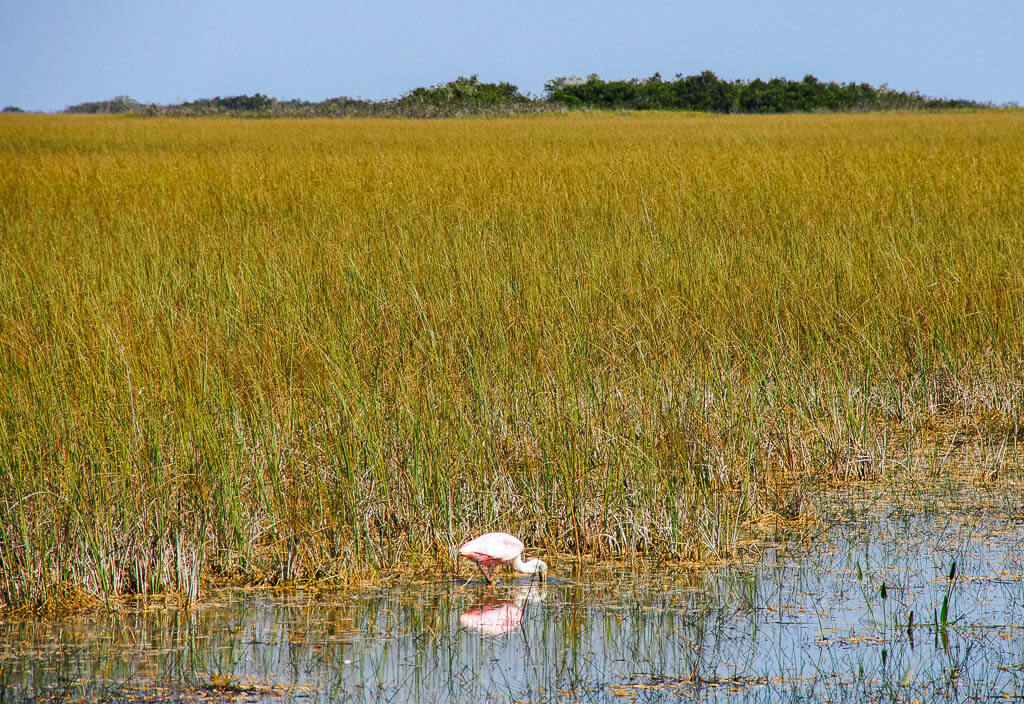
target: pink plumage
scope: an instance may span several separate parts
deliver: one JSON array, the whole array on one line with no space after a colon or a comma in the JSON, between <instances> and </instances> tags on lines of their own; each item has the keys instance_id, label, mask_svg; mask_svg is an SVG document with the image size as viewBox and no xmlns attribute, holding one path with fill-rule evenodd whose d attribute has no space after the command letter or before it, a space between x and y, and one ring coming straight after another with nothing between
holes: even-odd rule
<instances>
[{"instance_id":1,"label":"pink plumage","mask_svg":"<svg viewBox=\"0 0 1024 704\"><path fill-rule=\"evenodd\" d=\"M460 555L486 567L490 567L510 563L522 554L525 545L512 535L501 532L492 532L484 534L464 543L459 550Z\"/></svg>"},{"instance_id":2,"label":"pink plumage","mask_svg":"<svg viewBox=\"0 0 1024 704\"><path fill-rule=\"evenodd\" d=\"M495 569L503 565L511 565L513 569L529 574L539 571L543 574L547 567L543 561L538 560L522 561L521 556L525 545L516 537L504 532L491 532L479 536L463 544L459 549L459 554L477 564L481 572L489 582L493 582Z\"/></svg>"}]
</instances>

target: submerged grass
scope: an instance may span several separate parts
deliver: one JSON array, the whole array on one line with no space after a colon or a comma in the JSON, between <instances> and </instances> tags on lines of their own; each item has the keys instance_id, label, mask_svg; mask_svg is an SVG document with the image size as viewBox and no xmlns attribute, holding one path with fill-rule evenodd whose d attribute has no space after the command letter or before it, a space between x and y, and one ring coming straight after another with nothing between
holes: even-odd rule
<instances>
[{"instance_id":1,"label":"submerged grass","mask_svg":"<svg viewBox=\"0 0 1024 704\"><path fill-rule=\"evenodd\" d=\"M77 592L100 598L177 589L194 598L206 578L246 581L355 580L418 561L448 562L450 548L481 529L508 529L544 551L702 560L728 555L747 521L794 510L792 484L874 475L918 453L971 440L998 453L1020 438L1024 336L1024 196L1024 114L992 113L743 117L582 115L454 122L162 120L4 115L0 128L0 602L42 608Z\"/></svg>"}]
</instances>

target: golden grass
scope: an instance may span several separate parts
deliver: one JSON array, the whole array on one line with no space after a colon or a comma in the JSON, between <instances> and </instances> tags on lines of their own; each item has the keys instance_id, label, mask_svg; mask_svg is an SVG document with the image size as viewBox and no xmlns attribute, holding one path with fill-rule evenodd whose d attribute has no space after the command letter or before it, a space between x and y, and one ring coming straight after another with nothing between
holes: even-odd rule
<instances>
[{"instance_id":1,"label":"golden grass","mask_svg":"<svg viewBox=\"0 0 1024 704\"><path fill-rule=\"evenodd\" d=\"M99 596L179 590L194 596L204 579L347 581L418 561L447 563L449 548L483 529L509 529L540 550L697 560L729 554L746 522L789 509L791 482L868 476L916 455L922 446L970 436L997 453L1019 437L1024 341L1024 113L988 112L802 116L580 115L457 121L239 121L4 115L0 128L0 602L39 605L69 587Z\"/></svg>"}]
</instances>

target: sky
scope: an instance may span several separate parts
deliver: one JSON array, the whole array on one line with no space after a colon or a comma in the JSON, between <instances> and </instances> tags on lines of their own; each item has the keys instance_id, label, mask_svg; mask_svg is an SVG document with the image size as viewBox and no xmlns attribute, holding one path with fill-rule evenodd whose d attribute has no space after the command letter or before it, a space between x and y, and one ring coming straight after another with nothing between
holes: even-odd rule
<instances>
[{"instance_id":1,"label":"sky","mask_svg":"<svg viewBox=\"0 0 1024 704\"><path fill-rule=\"evenodd\" d=\"M608 79L699 73L708 68L726 80L781 77L799 80L809 72L822 80L864 82L939 97L1024 103L1024 2L1020 0L774 0L654 2L650 0L384 0L351 2L259 0L68 0L0 0L0 104L53 112L78 103L127 95L141 102L166 104L209 97L259 93L282 99L320 100L340 96L371 98L397 97L414 88L475 74L483 81L508 81L537 96L551 77L597 74Z\"/></svg>"}]
</instances>

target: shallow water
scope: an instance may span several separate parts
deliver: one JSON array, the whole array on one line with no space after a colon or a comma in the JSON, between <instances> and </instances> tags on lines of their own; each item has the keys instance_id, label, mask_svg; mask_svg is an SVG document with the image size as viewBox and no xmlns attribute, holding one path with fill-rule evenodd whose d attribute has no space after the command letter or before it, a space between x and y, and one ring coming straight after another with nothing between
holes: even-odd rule
<instances>
[{"instance_id":1,"label":"shallow water","mask_svg":"<svg viewBox=\"0 0 1024 704\"><path fill-rule=\"evenodd\" d=\"M910 511L850 506L881 506L871 496L848 497L833 524L802 545L773 547L751 564L706 571L589 568L578 574L562 574L545 585L523 579L489 589L480 583L444 582L348 596L229 592L188 612L154 610L80 617L59 623L0 621L0 701L45 697L57 700L273 700L379 702L576 701L670 701L682 698L746 701L835 701L1024 698L1024 519L1010 509L960 505ZM941 624L944 599L948 604L944 628Z\"/></svg>"}]
</instances>

